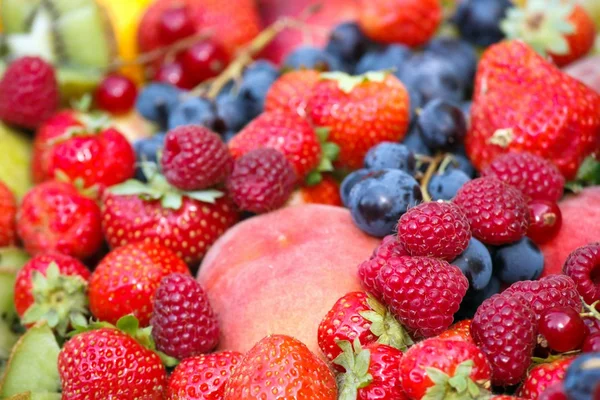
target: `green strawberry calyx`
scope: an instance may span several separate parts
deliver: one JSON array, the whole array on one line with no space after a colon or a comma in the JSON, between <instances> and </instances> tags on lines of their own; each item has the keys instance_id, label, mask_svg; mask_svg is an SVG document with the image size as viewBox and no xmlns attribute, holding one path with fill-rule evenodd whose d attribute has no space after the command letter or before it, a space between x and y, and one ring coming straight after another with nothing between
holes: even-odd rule
<instances>
[{"instance_id":1,"label":"green strawberry calyx","mask_svg":"<svg viewBox=\"0 0 600 400\"><path fill-rule=\"evenodd\" d=\"M373 377L369 372L370 361L371 359L370 350L362 348L360 341L356 338L353 345L348 341L338 341L337 345L344 351L332 362L343 367L346 372L338 375L338 379L339 395L338 400L353 400L357 399L358 393L358 389L364 388L371 384Z\"/></svg>"},{"instance_id":2,"label":"green strawberry calyx","mask_svg":"<svg viewBox=\"0 0 600 400\"><path fill-rule=\"evenodd\" d=\"M412 339L388 308L375 299L373 296L369 295L367 299L367 303L371 309L370 311L363 311L358 313L364 318L371 322L370 332L378 338L378 343L390 346L402 351L406 351L408 347L415 343Z\"/></svg>"},{"instance_id":3,"label":"green strawberry calyx","mask_svg":"<svg viewBox=\"0 0 600 400\"><path fill-rule=\"evenodd\" d=\"M224 196L223 192L213 189L209 189L197 191L182 191L169 184L164 176L159 173L157 164L149 162L143 162L139 164L149 183L146 183L133 179L128 180L120 184L111 187L107 190L112 194L122 196L137 195L142 199L148 201L153 201L160 200L161 204L164 208L176 210L180 209L183 203L183 197L186 197L203 202L214 204L218 198Z\"/></svg>"},{"instance_id":4,"label":"green strawberry calyx","mask_svg":"<svg viewBox=\"0 0 600 400\"><path fill-rule=\"evenodd\" d=\"M454 376L450 376L444 372L436 368L430 367L425 368L426 373L429 378L435 385L429 387L422 400L464 400L479 399L485 396L487 391L480 386L489 387L490 381L478 383L474 382L470 376L474 365L473 360L467 360L458 365L455 370Z\"/></svg>"},{"instance_id":5,"label":"green strawberry calyx","mask_svg":"<svg viewBox=\"0 0 600 400\"><path fill-rule=\"evenodd\" d=\"M31 276L32 286L31 292L35 301L26 311L21 320L23 324L29 325L43 320L61 336L65 337L72 318L83 318L88 314L87 281L78 275L62 275L57 264L51 261L44 274L38 271L33 271Z\"/></svg>"},{"instance_id":6,"label":"green strawberry calyx","mask_svg":"<svg viewBox=\"0 0 600 400\"><path fill-rule=\"evenodd\" d=\"M315 133L319 140L321 148L321 159L318 166L306 176L305 181L306 185L310 186L314 186L322 181L322 174L325 172L332 172L334 168L333 162L335 162L339 155L340 149L338 145L328 140L331 129L327 127L319 127L315 129Z\"/></svg>"},{"instance_id":7,"label":"green strawberry calyx","mask_svg":"<svg viewBox=\"0 0 600 400\"><path fill-rule=\"evenodd\" d=\"M337 82L339 89L346 93L350 93L359 85L366 82L383 82L390 73L392 71L385 70L383 71L372 71L359 75L352 75L342 72L325 72L320 74L321 79L326 80L332 80Z\"/></svg>"}]
</instances>

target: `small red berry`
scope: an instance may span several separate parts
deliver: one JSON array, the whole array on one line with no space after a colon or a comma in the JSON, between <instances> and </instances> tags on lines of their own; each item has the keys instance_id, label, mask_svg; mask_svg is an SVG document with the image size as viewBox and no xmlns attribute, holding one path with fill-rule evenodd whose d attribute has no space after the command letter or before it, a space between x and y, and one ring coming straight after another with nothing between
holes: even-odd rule
<instances>
[{"instance_id":1,"label":"small red berry","mask_svg":"<svg viewBox=\"0 0 600 400\"><path fill-rule=\"evenodd\" d=\"M569 307L556 307L550 309L543 313L539 321L538 326L539 334L543 336L550 348L561 353L579 349L588 331L586 326L578 312Z\"/></svg>"},{"instance_id":2,"label":"small red berry","mask_svg":"<svg viewBox=\"0 0 600 400\"><path fill-rule=\"evenodd\" d=\"M600 319L597 318L593 316L587 316L583 318L583 319L590 333L590 335L592 335L596 333L600 333Z\"/></svg>"},{"instance_id":3,"label":"small red berry","mask_svg":"<svg viewBox=\"0 0 600 400\"><path fill-rule=\"evenodd\" d=\"M600 352L600 333L595 333L587 336L584 341L581 349L583 353L594 352Z\"/></svg>"},{"instance_id":4,"label":"small red berry","mask_svg":"<svg viewBox=\"0 0 600 400\"><path fill-rule=\"evenodd\" d=\"M543 200L533 200L528 204L530 215L530 224L527 234L536 244L542 244L554 238L558 233L562 225L562 213L557 203Z\"/></svg>"},{"instance_id":5,"label":"small red berry","mask_svg":"<svg viewBox=\"0 0 600 400\"><path fill-rule=\"evenodd\" d=\"M194 85L191 80L184 71L181 63L177 61L170 62L161 64L158 70L155 75L154 80L157 81L171 84L182 89L191 89Z\"/></svg>"},{"instance_id":6,"label":"small red berry","mask_svg":"<svg viewBox=\"0 0 600 400\"><path fill-rule=\"evenodd\" d=\"M563 389L562 381L552 385L545 389L540 395L537 399L540 400L569 400L569 399Z\"/></svg>"},{"instance_id":7,"label":"small red berry","mask_svg":"<svg viewBox=\"0 0 600 400\"><path fill-rule=\"evenodd\" d=\"M16 225L17 202L15 197L8 186L6 186L0 179L0 247L3 247L15 244L17 238Z\"/></svg>"},{"instance_id":8,"label":"small red berry","mask_svg":"<svg viewBox=\"0 0 600 400\"><path fill-rule=\"evenodd\" d=\"M96 90L95 98L97 107L112 114L123 114L129 112L134 106L137 96L137 89L135 83L127 77L117 74L112 74L105 77Z\"/></svg>"},{"instance_id":9,"label":"small red berry","mask_svg":"<svg viewBox=\"0 0 600 400\"><path fill-rule=\"evenodd\" d=\"M219 74L229 64L229 56L225 48L215 41L209 40L204 40L193 45L182 53L179 58L184 70L185 74L191 79L194 84L200 83Z\"/></svg>"},{"instance_id":10,"label":"small red berry","mask_svg":"<svg viewBox=\"0 0 600 400\"><path fill-rule=\"evenodd\" d=\"M375 297L380 300L382 300L383 296L379 287L378 280L378 275L381 268L391 257L410 256L410 255L404 248L401 242L398 241L396 235L389 235L382 239L381 243L374 251L370 259L365 261L359 265L359 277L364 288Z\"/></svg>"},{"instance_id":11,"label":"small red berry","mask_svg":"<svg viewBox=\"0 0 600 400\"><path fill-rule=\"evenodd\" d=\"M563 267L563 272L572 278L576 285L579 293L587 304L593 304L600 299L600 241L583 246L573 251L567 258Z\"/></svg>"},{"instance_id":12,"label":"small red berry","mask_svg":"<svg viewBox=\"0 0 600 400\"><path fill-rule=\"evenodd\" d=\"M162 42L168 45L190 36L195 33L195 28L189 14L189 9L185 6L176 6L165 9L159 19L158 27Z\"/></svg>"}]
</instances>

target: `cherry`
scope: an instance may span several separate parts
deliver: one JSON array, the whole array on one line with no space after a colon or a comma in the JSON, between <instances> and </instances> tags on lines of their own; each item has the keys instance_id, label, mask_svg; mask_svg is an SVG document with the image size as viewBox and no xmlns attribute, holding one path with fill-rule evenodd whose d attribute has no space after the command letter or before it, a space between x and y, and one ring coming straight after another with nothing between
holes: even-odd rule
<instances>
[{"instance_id":1,"label":"cherry","mask_svg":"<svg viewBox=\"0 0 600 400\"><path fill-rule=\"evenodd\" d=\"M226 50L217 42L210 40L203 40L193 45L189 48L181 53L179 59L181 62L184 70L194 83L197 84L202 82L219 74L227 65L229 61L229 56Z\"/></svg>"},{"instance_id":2,"label":"cherry","mask_svg":"<svg viewBox=\"0 0 600 400\"><path fill-rule=\"evenodd\" d=\"M129 112L133 107L135 103L137 95L137 89L135 83L125 76L117 74L106 75L96 90L95 97L96 104L99 108L104 110L113 114L123 114Z\"/></svg>"},{"instance_id":3,"label":"cherry","mask_svg":"<svg viewBox=\"0 0 600 400\"><path fill-rule=\"evenodd\" d=\"M156 74L155 79L157 81L168 83L183 89L191 89L194 85L184 71L181 63L175 61L171 62L162 64Z\"/></svg>"},{"instance_id":4,"label":"cherry","mask_svg":"<svg viewBox=\"0 0 600 400\"><path fill-rule=\"evenodd\" d=\"M588 316L583 318L584 322L588 329L591 335L595 334L600 332L600 319L593 317Z\"/></svg>"},{"instance_id":5,"label":"cherry","mask_svg":"<svg viewBox=\"0 0 600 400\"><path fill-rule=\"evenodd\" d=\"M600 352L600 333L595 333L587 336L584 341L582 347L582 352L586 353L589 352Z\"/></svg>"},{"instance_id":6,"label":"cherry","mask_svg":"<svg viewBox=\"0 0 600 400\"><path fill-rule=\"evenodd\" d=\"M195 33L195 27L190 17L188 8L185 5L180 7L173 7L165 10L160 17L158 26L161 39L167 45L174 43Z\"/></svg>"},{"instance_id":7,"label":"cherry","mask_svg":"<svg viewBox=\"0 0 600 400\"><path fill-rule=\"evenodd\" d=\"M541 244L547 242L556 236L562 225L562 216L561 211L557 204L554 202L539 200L535 200L529 203L530 221L529 229L527 234L532 240L538 244Z\"/></svg>"},{"instance_id":8,"label":"cherry","mask_svg":"<svg viewBox=\"0 0 600 400\"><path fill-rule=\"evenodd\" d=\"M542 392L538 398L538 400L568 400L568 398L564 391L563 392L562 382L560 382L552 385L547 388Z\"/></svg>"},{"instance_id":9,"label":"cherry","mask_svg":"<svg viewBox=\"0 0 600 400\"><path fill-rule=\"evenodd\" d=\"M589 332L582 318L577 311L569 307L554 307L544 312L541 317L538 324L539 332L545 339L551 349L561 353L579 349L584 339Z\"/></svg>"}]
</instances>

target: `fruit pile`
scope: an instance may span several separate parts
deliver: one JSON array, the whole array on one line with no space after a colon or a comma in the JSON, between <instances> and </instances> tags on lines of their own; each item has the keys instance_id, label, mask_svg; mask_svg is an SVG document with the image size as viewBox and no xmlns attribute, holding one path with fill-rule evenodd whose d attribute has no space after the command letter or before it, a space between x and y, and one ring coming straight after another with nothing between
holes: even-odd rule
<instances>
[{"instance_id":1,"label":"fruit pile","mask_svg":"<svg viewBox=\"0 0 600 400\"><path fill-rule=\"evenodd\" d=\"M0 4L0 269L0 399L245 400L600 399L600 65L597 60L598 5L592 0L360 0L353 1L205 0L2 0Z\"/></svg>"}]
</instances>

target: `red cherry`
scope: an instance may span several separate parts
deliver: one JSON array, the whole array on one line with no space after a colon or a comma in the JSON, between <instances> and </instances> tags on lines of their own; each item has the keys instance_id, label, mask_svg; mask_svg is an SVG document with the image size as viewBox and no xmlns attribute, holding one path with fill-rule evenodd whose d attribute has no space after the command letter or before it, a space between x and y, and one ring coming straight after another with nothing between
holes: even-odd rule
<instances>
[{"instance_id":1,"label":"red cherry","mask_svg":"<svg viewBox=\"0 0 600 400\"><path fill-rule=\"evenodd\" d=\"M185 5L180 7L173 7L165 10L160 17L158 26L161 40L168 45L195 34L195 27L190 17L188 8Z\"/></svg>"},{"instance_id":2,"label":"red cherry","mask_svg":"<svg viewBox=\"0 0 600 400\"><path fill-rule=\"evenodd\" d=\"M560 382L552 385L547 388L542 392L538 398L538 400L568 400L568 398L564 391L563 392L562 382Z\"/></svg>"},{"instance_id":3,"label":"red cherry","mask_svg":"<svg viewBox=\"0 0 600 400\"><path fill-rule=\"evenodd\" d=\"M113 114L123 114L129 112L133 107L135 103L137 95L137 89L135 83L124 75L112 74L105 77L96 90L95 97L96 105L101 109Z\"/></svg>"},{"instance_id":4,"label":"red cherry","mask_svg":"<svg viewBox=\"0 0 600 400\"><path fill-rule=\"evenodd\" d=\"M555 351L562 353L574 350L579 349L583 342L584 338L588 335L589 331L578 312L569 307L554 307L544 312L541 317L538 324L539 332L545 339L549 347Z\"/></svg>"},{"instance_id":5,"label":"red cherry","mask_svg":"<svg viewBox=\"0 0 600 400\"><path fill-rule=\"evenodd\" d=\"M229 56L225 49L219 44L211 40L204 40L195 44L183 52L179 58L186 73L192 80L196 84L200 83L219 74L222 70L223 71L229 62Z\"/></svg>"},{"instance_id":6,"label":"red cherry","mask_svg":"<svg viewBox=\"0 0 600 400\"><path fill-rule=\"evenodd\" d=\"M584 322L588 329L591 335L595 334L600 332L600 320L597 318L588 316L583 318Z\"/></svg>"},{"instance_id":7,"label":"red cherry","mask_svg":"<svg viewBox=\"0 0 600 400\"><path fill-rule=\"evenodd\" d=\"M562 217L561 210L555 202L537 200L529 203L530 219L530 226L527 234L535 243L540 244L547 242L556 236L562 225Z\"/></svg>"},{"instance_id":8,"label":"red cherry","mask_svg":"<svg viewBox=\"0 0 600 400\"><path fill-rule=\"evenodd\" d=\"M190 80L184 71L180 62L175 61L175 62L166 63L162 64L156 74L155 79L157 81L168 83L183 89L191 89L194 85Z\"/></svg>"},{"instance_id":9,"label":"red cherry","mask_svg":"<svg viewBox=\"0 0 600 400\"><path fill-rule=\"evenodd\" d=\"M584 341L582 347L582 352L586 353L589 352L600 352L600 333L595 333L587 336Z\"/></svg>"}]
</instances>

